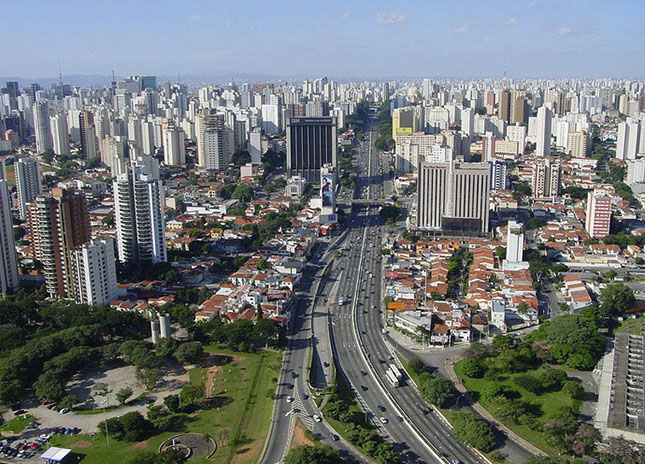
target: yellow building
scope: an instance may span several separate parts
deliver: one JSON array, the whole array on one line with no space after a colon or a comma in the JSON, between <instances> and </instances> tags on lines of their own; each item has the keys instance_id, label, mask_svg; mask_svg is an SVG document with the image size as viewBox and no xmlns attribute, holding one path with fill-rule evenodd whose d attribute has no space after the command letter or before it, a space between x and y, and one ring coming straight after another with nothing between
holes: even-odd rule
<instances>
[{"instance_id":1,"label":"yellow building","mask_svg":"<svg viewBox=\"0 0 645 464\"><path fill-rule=\"evenodd\" d=\"M414 130L414 109L410 108L398 108L394 110L392 120L392 137L396 143L397 135L410 135Z\"/></svg>"}]
</instances>

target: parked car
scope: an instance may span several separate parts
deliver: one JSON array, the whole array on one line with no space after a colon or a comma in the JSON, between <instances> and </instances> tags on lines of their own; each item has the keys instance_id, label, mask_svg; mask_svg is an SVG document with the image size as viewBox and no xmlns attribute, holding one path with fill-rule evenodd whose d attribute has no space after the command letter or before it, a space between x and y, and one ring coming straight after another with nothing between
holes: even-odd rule
<instances>
[{"instance_id":1,"label":"parked car","mask_svg":"<svg viewBox=\"0 0 645 464\"><path fill-rule=\"evenodd\" d=\"M59 413L61 414L65 414L69 412L69 409L68 408L64 408L60 410Z\"/></svg>"},{"instance_id":2,"label":"parked car","mask_svg":"<svg viewBox=\"0 0 645 464\"><path fill-rule=\"evenodd\" d=\"M384 424L388 423L388 419L382 416L381 418L380 416L380 422Z\"/></svg>"},{"instance_id":3,"label":"parked car","mask_svg":"<svg viewBox=\"0 0 645 464\"><path fill-rule=\"evenodd\" d=\"M319 423L322 422L322 418L319 415L315 414L313 416L314 421Z\"/></svg>"}]
</instances>

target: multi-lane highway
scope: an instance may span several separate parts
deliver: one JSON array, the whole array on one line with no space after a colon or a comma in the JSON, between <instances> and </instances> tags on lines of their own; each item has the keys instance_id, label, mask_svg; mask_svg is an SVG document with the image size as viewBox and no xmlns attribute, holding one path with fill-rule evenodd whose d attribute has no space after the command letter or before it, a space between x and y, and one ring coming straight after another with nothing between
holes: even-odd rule
<instances>
[{"instance_id":1,"label":"multi-lane highway","mask_svg":"<svg viewBox=\"0 0 645 464\"><path fill-rule=\"evenodd\" d=\"M448 424L424 402L416 390L405 380L396 388L387 381L385 373L389 365L397 362L385 341L383 317L384 312L382 291L383 273L381 242L383 234L383 222L378 213L378 206L367 205L355 206L345 222L347 230L318 257L301 281L304 285L299 294L280 383L273 425L262 464L276 464L283 458L289 441L293 415L300 416L307 425L313 427L319 438L346 454L355 454L351 448L341 440L332 440L333 432L324 420L317 422L311 418L320 413L314 402L307 395L306 372L311 335L311 311L313 298L318 291L320 300L332 302L330 336L331 350L338 369L338 375L347 380L359 402L379 431L394 444L404 462L417 463L436 463L457 462L471 464L487 462L479 453L459 442L452 436ZM367 132L366 141L362 142L359 155L356 197L371 200L378 200L383 196L379 157L372 151L373 132ZM323 277L321 272L338 250L342 251L331 267L329 279L318 289ZM527 458L531 455L518 445L509 442L505 444L518 448L514 454Z\"/></svg>"}]
</instances>

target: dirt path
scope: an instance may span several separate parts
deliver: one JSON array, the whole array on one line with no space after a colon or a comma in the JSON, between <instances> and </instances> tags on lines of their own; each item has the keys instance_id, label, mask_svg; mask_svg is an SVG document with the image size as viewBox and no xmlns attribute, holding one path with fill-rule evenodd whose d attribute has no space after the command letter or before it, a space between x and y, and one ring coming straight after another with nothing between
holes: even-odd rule
<instances>
[{"instance_id":1,"label":"dirt path","mask_svg":"<svg viewBox=\"0 0 645 464\"><path fill-rule=\"evenodd\" d=\"M208 398L212 397L212 392L214 380L215 375L221 371L221 366L216 366L209 368L206 374L205 385L205 397Z\"/></svg>"}]
</instances>

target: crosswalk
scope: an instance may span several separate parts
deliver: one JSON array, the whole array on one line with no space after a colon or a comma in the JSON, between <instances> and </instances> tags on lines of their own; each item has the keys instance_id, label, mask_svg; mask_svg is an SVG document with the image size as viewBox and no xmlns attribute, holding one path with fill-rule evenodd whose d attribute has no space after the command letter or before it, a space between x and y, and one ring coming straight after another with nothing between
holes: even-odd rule
<instances>
[{"instance_id":1,"label":"crosswalk","mask_svg":"<svg viewBox=\"0 0 645 464\"><path fill-rule=\"evenodd\" d=\"M303 423L309 430L313 431L314 426L314 422L312 417L306 413L305 409L300 396L297 390L297 385L294 390L293 402L291 403L292 409L286 414L291 416L299 417Z\"/></svg>"}]
</instances>

